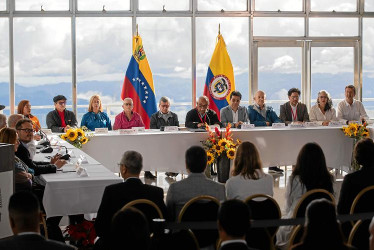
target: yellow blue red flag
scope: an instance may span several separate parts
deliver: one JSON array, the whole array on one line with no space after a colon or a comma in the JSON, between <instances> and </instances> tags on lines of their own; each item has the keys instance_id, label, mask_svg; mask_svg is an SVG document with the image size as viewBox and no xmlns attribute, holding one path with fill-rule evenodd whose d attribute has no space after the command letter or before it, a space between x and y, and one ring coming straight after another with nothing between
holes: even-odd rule
<instances>
[{"instance_id":1,"label":"yellow blue red flag","mask_svg":"<svg viewBox=\"0 0 374 250\"><path fill-rule=\"evenodd\" d=\"M153 81L152 73L144 50L141 37L137 35L133 37L133 54L126 72L126 74L123 85L121 95L122 100L128 97L132 98L134 105L134 111L140 114L147 129L150 125L150 118L153 113L157 112L156 102L155 97L155 91Z\"/></svg>"},{"instance_id":2,"label":"yellow blue red flag","mask_svg":"<svg viewBox=\"0 0 374 250\"><path fill-rule=\"evenodd\" d=\"M215 111L220 119L220 109L228 105L230 98L230 93L235 90L235 86L233 68L229 55L227 51L225 42L221 34L218 34L216 46L208 68L206 80L204 89L204 93L209 99L209 108Z\"/></svg>"}]
</instances>

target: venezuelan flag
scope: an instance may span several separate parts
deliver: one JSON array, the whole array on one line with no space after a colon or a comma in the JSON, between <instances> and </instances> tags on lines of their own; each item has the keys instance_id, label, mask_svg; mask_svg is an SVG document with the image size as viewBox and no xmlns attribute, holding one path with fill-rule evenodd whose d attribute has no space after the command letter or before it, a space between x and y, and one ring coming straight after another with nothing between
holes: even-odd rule
<instances>
[{"instance_id":1,"label":"venezuelan flag","mask_svg":"<svg viewBox=\"0 0 374 250\"><path fill-rule=\"evenodd\" d=\"M209 108L215 111L220 119L220 109L228 105L230 98L230 93L235 90L233 67L228 53L226 47L224 40L221 34L218 34L216 46L208 68L206 80L204 89L204 93L209 99Z\"/></svg>"},{"instance_id":2,"label":"venezuelan flag","mask_svg":"<svg viewBox=\"0 0 374 250\"><path fill-rule=\"evenodd\" d=\"M122 100L128 97L132 98L134 105L134 111L140 114L147 129L150 125L150 118L153 113L157 112L156 102L155 97L155 91L153 81L152 73L142 44L142 40L140 36L133 36L133 54L126 72L126 74L123 85L121 95Z\"/></svg>"}]
</instances>

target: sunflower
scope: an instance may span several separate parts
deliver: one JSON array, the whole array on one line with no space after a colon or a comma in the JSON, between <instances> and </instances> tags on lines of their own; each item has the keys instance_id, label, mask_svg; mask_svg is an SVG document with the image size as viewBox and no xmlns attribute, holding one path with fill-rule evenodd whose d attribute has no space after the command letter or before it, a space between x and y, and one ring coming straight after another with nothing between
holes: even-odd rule
<instances>
[{"instance_id":1,"label":"sunflower","mask_svg":"<svg viewBox=\"0 0 374 250\"><path fill-rule=\"evenodd\" d=\"M235 155L235 149L231 148L226 152L228 153L226 153L228 158L230 159L234 159Z\"/></svg>"},{"instance_id":2,"label":"sunflower","mask_svg":"<svg viewBox=\"0 0 374 250\"><path fill-rule=\"evenodd\" d=\"M66 134L62 134L60 137L61 139L66 140Z\"/></svg>"},{"instance_id":3,"label":"sunflower","mask_svg":"<svg viewBox=\"0 0 374 250\"><path fill-rule=\"evenodd\" d=\"M221 139L220 141L219 139L218 145L224 148L225 148L225 147L228 143L229 142L225 139Z\"/></svg>"},{"instance_id":4,"label":"sunflower","mask_svg":"<svg viewBox=\"0 0 374 250\"><path fill-rule=\"evenodd\" d=\"M83 144L86 144L88 142L88 138L87 137L83 137L81 140L82 145Z\"/></svg>"},{"instance_id":5,"label":"sunflower","mask_svg":"<svg viewBox=\"0 0 374 250\"><path fill-rule=\"evenodd\" d=\"M207 154L207 165L209 165L213 163L214 162L214 158L213 154L208 151Z\"/></svg>"},{"instance_id":6,"label":"sunflower","mask_svg":"<svg viewBox=\"0 0 374 250\"><path fill-rule=\"evenodd\" d=\"M78 135L78 137L84 137L85 135L84 131L82 129L78 128L77 130L76 128L76 131Z\"/></svg>"},{"instance_id":7,"label":"sunflower","mask_svg":"<svg viewBox=\"0 0 374 250\"><path fill-rule=\"evenodd\" d=\"M366 131L362 133L362 136L365 137L369 137L369 132Z\"/></svg>"},{"instance_id":8,"label":"sunflower","mask_svg":"<svg viewBox=\"0 0 374 250\"><path fill-rule=\"evenodd\" d=\"M66 133L67 138L71 141L73 141L77 139L78 135L78 133L73 129L69 129Z\"/></svg>"},{"instance_id":9,"label":"sunflower","mask_svg":"<svg viewBox=\"0 0 374 250\"><path fill-rule=\"evenodd\" d=\"M216 154L220 155L224 149L224 147L219 146L221 145L215 144L213 147L213 149L218 153Z\"/></svg>"}]
</instances>

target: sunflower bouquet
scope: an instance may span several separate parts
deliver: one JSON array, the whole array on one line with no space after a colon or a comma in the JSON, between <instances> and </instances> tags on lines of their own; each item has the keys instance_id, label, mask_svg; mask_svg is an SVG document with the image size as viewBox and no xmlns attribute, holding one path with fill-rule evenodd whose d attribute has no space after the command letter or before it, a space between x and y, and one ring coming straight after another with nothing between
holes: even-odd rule
<instances>
[{"instance_id":1,"label":"sunflower bouquet","mask_svg":"<svg viewBox=\"0 0 374 250\"><path fill-rule=\"evenodd\" d=\"M212 164L216 162L219 157L226 155L230 159L234 159L235 155L236 149L241 142L237 138L236 142L232 139L231 124L226 127L225 133L223 133L216 127L214 133L206 123L205 127L209 135L208 139L202 141L202 144L207 153L207 165Z\"/></svg>"},{"instance_id":2,"label":"sunflower bouquet","mask_svg":"<svg viewBox=\"0 0 374 250\"><path fill-rule=\"evenodd\" d=\"M66 131L66 133L61 135L60 138L61 138L74 146L78 148L82 148L82 145L87 143L90 139L90 136L85 133L89 131L88 130L87 128L83 126L82 128L71 128Z\"/></svg>"}]
</instances>

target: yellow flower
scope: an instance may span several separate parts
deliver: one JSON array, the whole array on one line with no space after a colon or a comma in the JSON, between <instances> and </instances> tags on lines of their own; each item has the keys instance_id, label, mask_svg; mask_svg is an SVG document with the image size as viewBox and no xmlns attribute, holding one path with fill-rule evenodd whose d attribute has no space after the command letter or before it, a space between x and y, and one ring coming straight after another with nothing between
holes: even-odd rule
<instances>
[{"instance_id":1,"label":"yellow flower","mask_svg":"<svg viewBox=\"0 0 374 250\"><path fill-rule=\"evenodd\" d=\"M213 149L220 155L224 149L225 148L220 146L220 145L217 144L213 146Z\"/></svg>"},{"instance_id":2,"label":"yellow flower","mask_svg":"<svg viewBox=\"0 0 374 250\"><path fill-rule=\"evenodd\" d=\"M231 148L226 152L228 153L226 153L228 158L230 159L234 159L235 155L235 149Z\"/></svg>"},{"instance_id":3,"label":"yellow flower","mask_svg":"<svg viewBox=\"0 0 374 250\"><path fill-rule=\"evenodd\" d=\"M207 165L209 165L213 163L214 162L214 158L213 154L208 151L207 154Z\"/></svg>"},{"instance_id":4,"label":"yellow flower","mask_svg":"<svg viewBox=\"0 0 374 250\"><path fill-rule=\"evenodd\" d=\"M85 137L85 134L83 130L79 128L77 129L76 130L76 131L78 135L78 137Z\"/></svg>"},{"instance_id":5,"label":"yellow flower","mask_svg":"<svg viewBox=\"0 0 374 250\"><path fill-rule=\"evenodd\" d=\"M77 139L78 135L78 134L74 129L70 129L66 132L67 138L71 141L73 141Z\"/></svg>"},{"instance_id":6,"label":"yellow flower","mask_svg":"<svg viewBox=\"0 0 374 250\"><path fill-rule=\"evenodd\" d=\"M83 144L86 144L88 142L88 138L87 137L83 137L81 140L82 145Z\"/></svg>"},{"instance_id":7,"label":"yellow flower","mask_svg":"<svg viewBox=\"0 0 374 250\"><path fill-rule=\"evenodd\" d=\"M66 140L66 135L64 134L60 136L61 139Z\"/></svg>"},{"instance_id":8,"label":"yellow flower","mask_svg":"<svg viewBox=\"0 0 374 250\"><path fill-rule=\"evenodd\" d=\"M220 141L219 139L218 145L224 148L225 148L225 147L228 143L229 142L225 139L221 139Z\"/></svg>"}]
</instances>

